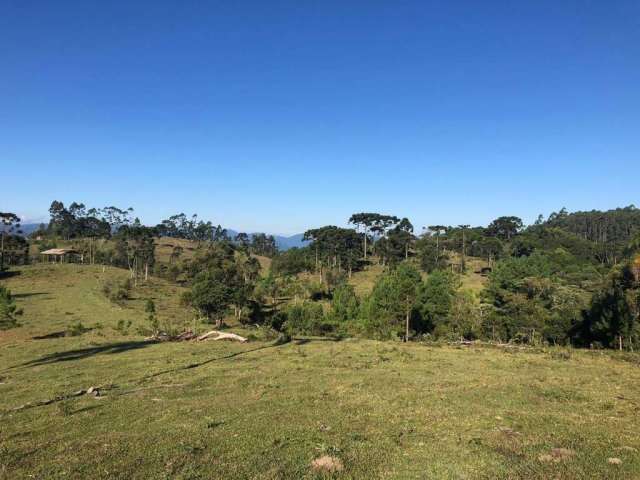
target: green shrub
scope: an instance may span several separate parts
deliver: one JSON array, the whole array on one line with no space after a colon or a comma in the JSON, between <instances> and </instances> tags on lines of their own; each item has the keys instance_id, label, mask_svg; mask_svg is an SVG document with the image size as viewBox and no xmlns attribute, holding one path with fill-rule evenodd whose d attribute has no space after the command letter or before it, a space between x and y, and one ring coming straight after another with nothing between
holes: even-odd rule
<instances>
[{"instance_id":1,"label":"green shrub","mask_svg":"<svg viewBox=\"0 0 640 480\"><path fill-rule=\"evenodd\" d=\"M107 281L103 286L103 292L108 299L114 303L121 304L128 299L132 286L130 279L126 279L120 282Z\"/></svg>"},{"instance_id":2,"label":"green shrub","mask_svg":"<svg viewBox=\"0 0 640 480\"><path fill-rule=\"evenodd\" d=\"M77 321L77 322L72 324L68 327L67 332L69 336L77 336L81 335L86 332L91 330L91 329L84 326L81 321Z\"/></svg>"},{"instance_id":3,"label":"green shrub","mask_svg":"<svg viewBox=\"0 0 640 480\"><path fill-rule=\"evenodd\" d=\"M159 334L160 327L159 322L156 315L156 311L155 304L152 299L147 299L145 306L145 311L147 314L147 319L153 335Z\"/></svg>"},{"instance_id":4,"label":"green shrub","mask_svg":"<svg viewBox=\"0 0 640 480\"><path fill-rule=\"evenodd\" d=\"M16 316L21 314L23 312L17 309L15 302L9 290L5 287L0 285L0 331L18 326Z\"/></svg>"},{"instance_id":5,"label":"green shrub","mask_svg":"<svg viewBox=\"0 0 640 480\"><path fill-rule=\"evenodd\" d=\"M73 409L71 401L66 399L61 401L57 404L57 407L58 411L61 416L66 417L72 415L73 411Z\"/></svg>"},{"instance_id":6,"label":"green shrub","mask_svg":"<svg viewBox=\"0 0 640 480\"><path fill-rule=\"evenodd\" d=\"M128 329L130 328L132 324L132 320L126 320L120 319L117 324L116 329L120 334L125 335L128 333Z\"/></svg>"},{"instance_id":7,"label":"green shrub","mask_svg":"<svg viewBox=\"0 0 640 480\"><path fill-rule=\"evenodd\" d=\"M289 306L286 311L286 321L284 327L285 331L290 335L298 334L307 335L320 335L332 332L333 327L330 323L325 321L325 317L323 312L322 305L314 302L304 302L300 304Z\"/></svg>"}]
</instances>

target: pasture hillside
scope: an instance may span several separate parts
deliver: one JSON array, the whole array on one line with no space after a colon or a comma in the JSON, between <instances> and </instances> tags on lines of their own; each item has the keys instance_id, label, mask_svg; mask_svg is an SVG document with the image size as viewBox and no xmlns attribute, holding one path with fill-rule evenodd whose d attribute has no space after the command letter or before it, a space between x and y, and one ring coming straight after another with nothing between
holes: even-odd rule
<instances>
[{"instance_id":1,"label":"pasture hillside","mask_svg":"<svg viewBox=\"0 0 640 480\"><path fill-rule=\"evenodd\" d=\"M500 348L485 346L447 346L352 339L298 338L288 343L254 340L245 344L214 342L154 343L136 332L146 322L145 299L153 298L162 321L188 324L201 331L208 326L193 323L193 314L178 303L182 289L156 278L131 292L130 299L118 304L105 297L103 283L122 281L128 272L99 266L41 265L18 268L16 274L2 280L13 292L23 313L18 328L0 333L0 478L109 478L294 479L322 476L310 462L326 455L338 466L334 478L615 478L640 477L639 431L640 379L638 355L561 349ZM37 402L55 399L92 386L101 386L100 396L81 395L38 406Z\"/></svg>"},{"instance_id":2,"label":"pasture hillside","mask_svg":"<svg viewBox=\"0 0 640 480\"><path fill-rule=\"evenodd\" d=\"M157 262L168 264L173 261L171 257L175 247L181 247L180 259L191 259L196 255L198 251L202 251L206 246L206 242L198 242L191 240L179 238L163 237L154 237L155 249L155 258ZM39 253L42 248L50 248L54 246L60 248L70 247L82 250L88 249L88 245L91 240L82 238L73 240L64 240L58 239L54 241L32 241L29 247L29 255L38 262L43 259L39 258ZM114 241L109 239L98 239L94 241L95 248L103 250L112 250L114 247ZM269 270L271 263L271 259L267 257L253 254L259 262L263 273Z\"/></svg>"}]
</instances>

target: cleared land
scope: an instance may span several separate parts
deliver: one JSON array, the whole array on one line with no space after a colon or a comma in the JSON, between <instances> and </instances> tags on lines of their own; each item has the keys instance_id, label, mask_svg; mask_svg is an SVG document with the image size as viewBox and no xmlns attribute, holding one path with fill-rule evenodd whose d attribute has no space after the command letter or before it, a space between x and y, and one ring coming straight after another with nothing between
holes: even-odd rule
<instances>
[{"instance_id":1,"label":"cleared land","mask_svg":"<svg viewBox=\"0 0 640 480\"><path fill-rule=\"evenodd\" d=\"M360 340L301 339L280 346L263 340L242 344L215 342L189 343L150 343L134 332L145 323L144 301L154 297L161 319L205 329L177 302L181 289L157 279L137 290L123 308L108 301L101 290L104 280L127 276L127 271L75 265L38 266L22 268L17 275L4 280L24 309L20 328L0 333L0 478L162 478L245 479L313 478L320 475L311 468L312 459L327 455L340 459L344 469L333 476L346 478L640 478L640 356L585 351L500 349L487 347L441 347ZM104 386L101 397L83 396L13 412L12 408L92 386ZM76 336L61 336L77 321L92 330ZM116 326L132 321L126 331Z\"/></svg>"}]
</instances>

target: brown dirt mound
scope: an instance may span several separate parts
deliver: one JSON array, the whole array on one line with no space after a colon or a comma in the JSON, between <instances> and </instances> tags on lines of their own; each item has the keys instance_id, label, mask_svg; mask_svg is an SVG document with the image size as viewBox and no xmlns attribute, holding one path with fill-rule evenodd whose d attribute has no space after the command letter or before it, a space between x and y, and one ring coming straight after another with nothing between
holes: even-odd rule
<instances>
[{"instance_id":1,"label":"brown dirt mound","mask_svg":"<svg viewBox=\"0 0 640 480\"><path fill-rule=\"evenodd\" d=\"M341 472L344 468L342 461L338 458L325 455L315 459L311 463L311 465L314 470L319 471L331 473Z\"/></svg>"}]
</instances>

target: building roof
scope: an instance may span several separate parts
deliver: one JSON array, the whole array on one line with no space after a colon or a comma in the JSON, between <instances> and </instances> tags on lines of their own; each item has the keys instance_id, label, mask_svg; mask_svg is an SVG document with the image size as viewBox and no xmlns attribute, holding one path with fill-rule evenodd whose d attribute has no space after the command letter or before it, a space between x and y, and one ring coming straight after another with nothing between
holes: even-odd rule
<instances>
[{"instance_id":1,"label":"building roof","mask_svg":"<svg viewBox=\"0 0 640 480\"><path fill-rule=\"evenodd\" d=\"M40 252L43 255L62 255L72 253L79 253L78 251L72 248L55 248Z\"/></svg>"}]
</instances>

